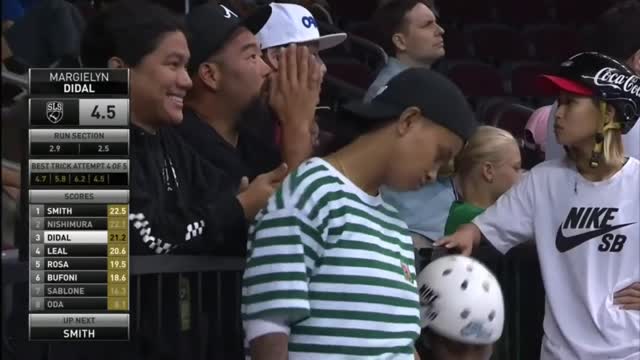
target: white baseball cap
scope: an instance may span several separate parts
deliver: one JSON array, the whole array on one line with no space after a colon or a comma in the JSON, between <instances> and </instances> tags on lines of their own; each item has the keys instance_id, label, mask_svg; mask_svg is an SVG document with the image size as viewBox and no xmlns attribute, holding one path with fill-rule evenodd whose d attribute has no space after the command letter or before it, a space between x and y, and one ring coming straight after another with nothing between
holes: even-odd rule
<instances>
[{"instance_id":1,"label":"white baseball cap","mask_svg":"<svg viewBox=\"0 0 640 360\"><path fill-rule=\"evenodd\" d=\"M320 36L317 23L314 17L307 9L300 5L292 4L271 3L272 12L267 22L256 35L263 49L295 43L302 43L318 41L320 51L337 46L347 38L347 33L338 33Z\"/></svg>"}]
</instances>

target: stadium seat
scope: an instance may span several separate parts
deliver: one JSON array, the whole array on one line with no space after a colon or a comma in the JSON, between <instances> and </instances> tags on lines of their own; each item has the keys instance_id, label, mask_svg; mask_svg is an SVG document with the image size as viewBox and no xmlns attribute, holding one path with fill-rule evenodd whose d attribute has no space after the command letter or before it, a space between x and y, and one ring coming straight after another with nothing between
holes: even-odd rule
<instances>
[{"instance_id":1,"label":"stadium seat","mask_svg":"<svg viewBox=\"0 0 640 360\"><path fill-rule=\"evenodd\" d=\"M468 27L465 31L471 42L475 57L485 59L490 61L515 60L525 59L527 56L527 48L524 40L519 33L509 26L497 24L484 24L480 25L475 25Z\"/></svg>"},{"instance_id":2,"label":"stadium seat","mask_svg":"<svg viewBox=\"0 0 640 360\"><path fill-rule=\"evenodd\" d=\"M446 75L459 86L465 95L477 97L484 96L501 96L505 94L502 77L498 71L490 65L479 62L471 61L462 61L451 63L446 71Z\"/></svg>"},{"instance_id":3,"label":"stadium seat","mask_svg":"<svg viewBox=\"0 0 640 360\"><path fill-rule=\"evenodd\" d=\"M502 109L506 103L516 102L517 100L514 98L501 96L497 97L488 97L477 99L471 99L471 102L475 103L475 108L476 118L481 124L491 125L495 124L495 120L496 116Z\"/></svg>"},{"instance_id":4,"label":"stadium seat","mask_svg":"<svg viewBox=\"0 0 640 360\"><path fill-rule=\"evenodd\" d=\"M557 16L556 22L560 23L583 24L593 22L593 20L605 11L616 2L620 2L617 0L602 0L590 2L587 7L584 2L580 0L557 0L556 10Z\"/></svg>"},{"instance_id":5,"label":"stadium seat","mask_svg":"<svg viewBox=\"0 0 640 360\"><path fill-rule=\"evenodd\" d=\"M449 0L448 0L446 1L437 1L437 7L439 11L439 18L447 22L451 22L460 24L475 23L484 23L493 21L496 15L494 7L491 2L483 1Z\"/></svg>"},{"instance_id":6,"label":"stadium seat","mask_svg":"<svg viewBox=\"0 0 640 360\"><path fill-rule=\"evenodd\" d=\"M461 31L452 27L445 30L444 36L444 40L446 55L445 55L447 59L467 59L471 57L471 53L469 43L463 31Z\"/></svg>"},{"instance_id":7,"label":"stadium seat","mask_svg":"<svg viewBox=\"0 0 640 360\"><path fill-rule=\"evenodd\" d=\"M377 2L369 0L328 0L329 4L332 11L332 15L334 15L334 20L341 19L347 19L350 21L365 21L371 18L377 6Z\"/></svg>"},{"instance_id":8,"label":"stadium seat","mask_svg":"<svg viewBox=\"0 0 640 360\"><path fill-rule=\"evenodd\" d=\"M345 58L351 58L356 61L367 66L374 73L387 63L388 57L385 51L377 43L354 34L350 32L346 41L339 46L322 51L322 59ZM323 22L318 22L321 35L342 32L337 26Z\"/></svg>"},{"instance_id":9,"label":"stadium seat","mask_svg":"<svg viewBox=\"0 0 640 360\"><path fill-rule=\"evenodd\" d=\"M521 145L525 138L525 126L534 109L520 104L508 102L504 104L500 110L495 116L494 121L492 125L509 131L513 136L520 140Z\"/></svg>"},{"instance_id":10,"label":"stadium seat","mask_svg":"<svg viewBox=\"0 0 640 360\"><path fill-rule=\"evenodd\" d=\"M497 0L497 14L500 20L509 24L519 26L526 24L548 23L552 17L552 5L551 1L539 0L522 0L518 1L508 0Z\"/></svg>"},{"instance_id":11,"label":"stadium seat","mask_svg":"<svg viewBox=\"0 0 640 360\"><path fill-rule=\"evenodd\" d=\"M335 23L334 22L333 18L329 10L320 4L318 3L313 3L307 8L318 21L322 21L331 24Z\"/></svg>"},{"instance_id":12,"label":"stadium seat","mask_svg":"<svg viewBox=\"0 0 640 360\"><path fill-rule=\"evenodd\" d=\"M535 58L547 62L558 62L566 59L570 56L580 51L582 47L582 42L577 31L568 27L560 25L540 25L531 27L525 31L525 35L534 48Z\"/></svg>"},{"instance_id":13,"label":"stadium seat","mask_svg":"<svg viewBox=\"0 0 640 360\"><path fill-rule=\"evenodd\" d=\"M545 63L537 62L522 62L507 65L509 75L511 94L518 97L528 97L547 96L542 92L541 92L537 84L538 78L541 74L548 73L553 69L553 66Z\"/></svg>"},{"instance_id":14,"label":"stadium seat","mask_svg":"<svg viewBox=\"0 0 640 360\"><path fill-rule=\"evenodd\" d=\"M364 22L356 22L349 25L345 30L351 35L355 35L379 45L381 44L382 40L382 35L378 28L371 22L366 21Z\"/></svg>"},{"instance_id":15,"label":"stadium seat","mask_svg":"<svg viewBox=\"0 0 640 360\"><path fill-rule=\"evenodd\" d=\"M325 63L327 67L327 74L344 81L349 84L361 89L366 90L375 78L375 73L367 66L351 58L333 58L331 59L326 59Z\"/></svg>"}]
</instances>

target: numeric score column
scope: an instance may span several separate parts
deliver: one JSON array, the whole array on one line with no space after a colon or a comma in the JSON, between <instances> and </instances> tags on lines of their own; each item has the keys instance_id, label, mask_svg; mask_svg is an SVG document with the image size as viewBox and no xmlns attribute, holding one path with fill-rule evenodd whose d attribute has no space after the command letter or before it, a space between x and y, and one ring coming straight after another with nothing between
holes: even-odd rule
<instances>
[{"instance_id":1,"label":"numeric score column","mask_svg":"<svg viewBox=\"0 0 640 360\"><path fill-rule=\"evenodd\" d=\"M129 339L129 228L128 224L129 194L129 72L125 69L30 69L29 74L29 164L30 244L30 295L29 340L63 340L84 341Z\"/></svg>"},{"instance_id":2,"label":"numeric score column","mask_svg":"<svg viewBox=\"0 0 640 360\"><path fill-rule=\"evenodd\" d=\"M108 296L107 305L109 311L129 311L129 261L128 230L128 205L122 204L120 205L110 205L108 208L108 251L107 260L108 270L107 274L108 290Z\"/></svg>"}]
</instances>

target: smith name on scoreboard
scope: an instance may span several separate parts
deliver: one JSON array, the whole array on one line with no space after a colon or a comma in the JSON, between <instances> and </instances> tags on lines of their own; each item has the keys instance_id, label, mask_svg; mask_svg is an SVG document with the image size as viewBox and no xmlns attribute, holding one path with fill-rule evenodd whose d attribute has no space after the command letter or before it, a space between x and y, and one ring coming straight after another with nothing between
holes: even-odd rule
<instances>
[{"instance_id":1,"label":"smith name on scoreboard","mask_svg":"<svg viewBox=\"0 0 640 360\"><path fill-rule=\"evenodd\" d=\"M110 76L109 72L91 71L84 72L80 71L69 72L65 71L58 72L51 72L49 75L49 82L63 82L63 93L75 94L96 93L91 83L100 82L110 82Z\"/></svg>"}]
</instances>

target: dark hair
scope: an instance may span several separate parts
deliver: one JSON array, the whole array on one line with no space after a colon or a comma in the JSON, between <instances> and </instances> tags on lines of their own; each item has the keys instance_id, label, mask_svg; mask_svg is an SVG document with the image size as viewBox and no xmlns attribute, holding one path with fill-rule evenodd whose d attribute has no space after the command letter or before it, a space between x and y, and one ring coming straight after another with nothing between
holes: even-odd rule
<instances>
[{"instance_id":1,"label":"dark hair","mask_svg":"<svg viewBox=\"0 0 640 360\"><path fill-rule=\"evenodd\" d=\"M169 9L149 2L145 0L119 0L111 5L105 10L93 18L86 28L82 41L81 50L81 58L84 67L106 67L109 59L115 56L120 58L128 65L134 67L138 65L145 56L154 51L162 37L167 33L178 31L186 32L182 19L172 13Z\"/></svg>"},{"instance_id":2,"label":"dark hair","mask_svg":"<svg viewBox=\"0 0 640 360\"><path fill-rule=\"evenodd\" d=\"M597 23L592 37L594 50L611 56L623 61L628 60L634 53L640 49L640 37L638 34L638 28L640 16L640 2L637 0L630 0L619 3L608 10L602 15Z\"/></svg>"},{"instance_id":3,"label":"dark hair","mask_svg":"<svg viewBox=\"0 0 640 360\"><path fill-rule=\"evenodd\" d=\"M397 50L392 40L393 35L405 29L406 25L406 14L419 4L424 4L433 10L433 5L432 0L390 0L377 9L373 17L371 22L373 26L371 28L376 32L375 36L378 44L391 56L395 56Z\"/></svg>"}]
</instances>

